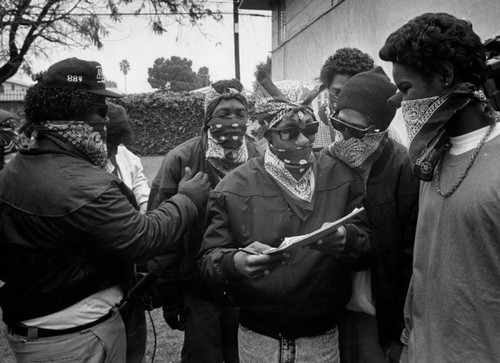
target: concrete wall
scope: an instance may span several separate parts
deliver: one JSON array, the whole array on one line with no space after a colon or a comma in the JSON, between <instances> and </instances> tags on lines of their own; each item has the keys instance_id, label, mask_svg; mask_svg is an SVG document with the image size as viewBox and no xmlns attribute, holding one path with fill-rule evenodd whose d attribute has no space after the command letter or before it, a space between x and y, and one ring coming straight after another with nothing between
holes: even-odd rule
<instances>
[{"instance_id":1,"label":"concrete wall","mask_svg":"<svg viewBox=\"0 0 500 363\"><path fill-rule=\"evenodd\" d=\"M286 0L287 42L277 45L277 13L273 11L273 80L292 79L299 79L312 83L319 75L320 70L327 57L334 53L336 49L347 46L358 48L372 55L376 63L384 68L390 76L392 70L391 65L378 59L378 52L391 32L395 30L412 18L426 12L447 12L457 17L471 20L475 30L483 40L500 34L500 0L344 0L332 7L332 0Z\"/></svg>"},{"instance_id":2,"label":"concrete wall","mask_svg":"<svg viewBox=\"0 0 500 363\"><path fill-rule=\"evenodd\" d=\"M459 18L468 18L472 23L475 31L483 41L500 34L500 0L342 0L286 0L287 40L281 44L277 44L277 13L273 10L272 68L273 80L296 79L313 84L318 77L325 60L340 47L356 47L369 54L374 58L376 64L382 66L392 80L392 64L379 60L378 53L389 35L412 18L426 12L447 12ZM398 111L394 123L404 138L405 132L400 113Z\"/></svg>"}]
</instances>

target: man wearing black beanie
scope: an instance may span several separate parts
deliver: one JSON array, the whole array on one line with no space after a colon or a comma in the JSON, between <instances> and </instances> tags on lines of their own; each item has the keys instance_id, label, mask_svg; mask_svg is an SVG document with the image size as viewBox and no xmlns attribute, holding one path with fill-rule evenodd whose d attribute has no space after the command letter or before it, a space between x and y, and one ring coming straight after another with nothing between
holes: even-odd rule
<instances>
[{"instance_id":1,"label":"man wearing black beanie","mask_svg":"<svg viewBox=\"0 0 500 363\"><path fill-rule=\"evenodd\" d=\"M377 240L377 247L370 268L353 275L353 291L351 299L347 305L347 317L340 329L340 343L341 359L342 363L381 362L398 362L402 347L399 341L400 333L403 326L403 307L412 267L412 252L418 208L419 183L413 174L406 148L396 141L388 137L388 129L397 109L386 101L396 93L396 86L392 84L380 66L369 71L358 74L349 79L338 96L336 113L330 117L333 127L341 133L341 138L323 151L343 161L360 174L365 182L366 197L365 207Z\"/></svg>"}]
</instances>

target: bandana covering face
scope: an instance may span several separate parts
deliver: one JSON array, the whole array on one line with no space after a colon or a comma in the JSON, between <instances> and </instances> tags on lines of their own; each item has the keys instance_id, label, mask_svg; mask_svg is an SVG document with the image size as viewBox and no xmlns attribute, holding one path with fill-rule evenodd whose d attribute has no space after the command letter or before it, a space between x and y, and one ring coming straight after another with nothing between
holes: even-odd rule
<instances>
[{"instance_id":1,"label":"bandana covering face","mask_svg":"<svg viewBox=\"0 0 500 363\"><path fill-rule=\"evenodd\" d=\"M244 137L247 129L246 124L235 122L229 125L227 124L227 120L223 119L215 118L210 119L212 122L209 127L209 133L216 142L220 144L223 148L228 149L236 149L240 148L244 140Z\"/></svg>"},{"instance_id":2,"label":"bandana covering face","mask_svg":"<svg viewBox=\"0 0 500 363\"><path fill-rule=\"evenodd\" d=\"M448 93L435 97L405 101L401 103L403 117L407 131L409 144L409 153L411 161L414 165L413 171L416 177L424 181L428 181L432 180L433 173L438 160L445 151L449 144L449 137L445 129L445 126L449 119L459 111L468 105L471 100L475 99L481 102L487 102L483 93L470 83L461 83L454 90Z\"/></svg>"},{"instance_id":3,"label":"bandana covering face","mask_svg":"<svg viewBox=\"0 0 500 363\"><path fill-rule=\"evenodd\" d=\"M230 171L236 167L248 161L248 152L245 140L243 137L240 148L232 149L228 155L223 147L208 131L207 136L207 150L205 154L207 160L218 172L220 177L225 176Z\"/></svg>"},{"instance_id":4,"label":"bandana covering face","mask_svg":"<svg viewBox=\"0 0 500 363\"><path fill-rule=\"evenodd\" d=\"M309 202L312 200L315 188L315 181L313 169L309 167L305 170L303 176L297 181L290 172L284 162L268 148L266 151L264 158L264 164L265 170L287 190L296 197L302 200ZM312 158L311 148L309 148L309 164Z\"/></svg>"},{"instance_id":5,"label":"bandana covering face","mask_svg":"<svg viewBox=\"0 0 500 363\"><path fill-rule=\"evenodd\" d=\"M272 144L268 144L270 152L276 156L279 160L283 162L285 168L291 172L297 173L301 176L311 168L313 158L312 149L312 144L301 148L297 148L292 150L284 150L275 148Z\"/></svg>"},{"instance_id":6,"label":"bandana covering face","mask_svg":"<svg viewBox=\"0 0 500 363\"><path fill-rule=\"evenodd\" d=\"M45 134L49 135L54 134L65 140L88 159L92 164L102 169L106 165L107 157L107 149L106 144L102 139L100 134L84 121L47 121L40 125L35 126L36 133Z\"/></svg>"},{"instance_id":7,"label":"bandana covering face","mask_svg":"<svg viewBox=\"0 0 500 363\"><path fill-rule=\"evenodd\" d=\"M330 151L352 168L361 168L367 165L371 164L372 160L371 156L378 150L381 144L386 138L388 131L386 130L378 133L367 133L362 139L352 138L348 140L344 140L342 133L338 133L338 140L330 146Z\"/></svg>"}]
</instances>

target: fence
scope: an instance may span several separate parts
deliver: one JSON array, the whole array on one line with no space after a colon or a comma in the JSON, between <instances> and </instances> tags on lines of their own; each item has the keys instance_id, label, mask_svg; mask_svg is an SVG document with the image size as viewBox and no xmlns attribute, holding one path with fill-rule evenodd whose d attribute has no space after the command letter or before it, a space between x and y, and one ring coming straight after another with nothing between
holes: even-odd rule
<instances>
[{"instance_id":1,"label":"fence","mask_svg":"<svg viewBox=\"0 0 500 363\"><path fill-rule=\"evenodd\" d=\"M13 101L23 101L26 94L26 90L11 90L13 91L8 91L0 92L0 102Z\"/></svg>"}]
</instances>

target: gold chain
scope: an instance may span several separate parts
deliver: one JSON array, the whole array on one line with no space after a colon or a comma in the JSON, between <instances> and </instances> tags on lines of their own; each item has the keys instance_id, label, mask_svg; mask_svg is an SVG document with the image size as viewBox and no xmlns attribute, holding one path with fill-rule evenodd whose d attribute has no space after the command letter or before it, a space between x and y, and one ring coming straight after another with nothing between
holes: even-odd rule
<instances>
[{"instance_id":1,"label":"gold chain","mask_svg":"<svg viewBox=\"0 0 500 363\"><path fill-rule=\"evenodd\" d=\"M445 152L442 154L437 163L435 173L435 189L442 197L446 198L452 195L457 189L463 181L467 175L469 170L472 166L475 160L478 155L481 148L493 130L497 122L498 118L495 118L494 123L490 126L485 135L480 141L471 155L469 162L465 169L462 172L458 179L447 192L442 192L440 185L440 181L442 164Z\"/></svg>"}]
</instances>

